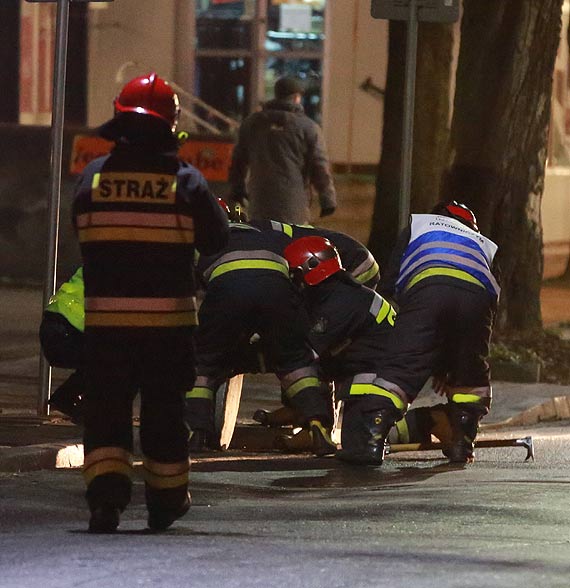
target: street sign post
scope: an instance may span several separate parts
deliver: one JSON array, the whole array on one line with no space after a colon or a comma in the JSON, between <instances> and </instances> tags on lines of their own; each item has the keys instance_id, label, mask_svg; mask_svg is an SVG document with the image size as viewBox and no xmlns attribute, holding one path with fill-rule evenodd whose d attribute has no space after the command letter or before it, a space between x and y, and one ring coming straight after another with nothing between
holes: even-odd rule
<instances>
[{"instance_id":1,"label":"street sign post","mask_svg":"<svg viewBox=\"0 0 570 588\"><path fill-rule=\"evenodd\" d=\"M65 92L70 2L104 1L109 2L114 0L25 0L29 2L57 2L55 59L54 64L50 149L51 168L50 173L50 193L48 203L48 233L46 274L43 293L43 309L47 306L50 297L55 293L57 278L57 268L61 191ZM49 414L48 402L51 389L51 367L42 353L40 353L39 376L40 380L37 409L39 417Z\"/></svg>"},{"instance_id":2,"label":"street sign post","mask_svg":"<svg viewBox=\"0 0 570 588\"><path fill-rule=\"evenodd\" d=\"M70 2L88 3L91 2L112 2L115 0L67 0ZM49 2L54 3L60 1L58 0L26 0L26 2L33 3L45 3Z\"/></svg>"},{"instance_id":3,"label":"street sign post","mask_svg":"<svg viewBox=\"0 0 570 588\"><path fill-rule=\"evenodd\" d=\"M452 23L457 21L459 17L459 0L417 0L417 19L421 22L433 22ZM377 19L400 20L408 20L410 0L372 0L371 11L372 17Z\"/></svg>"},{"instance_id":4,"label":"street sign post","mask_svg":"<svg viewBox=\"0 0 570 588\"><path fill-rule=\"evenodd\" d=\"M417 55L418 22L434 22L449 23L456 22L459 18L459 0L372 0L371 7L372 18L394 20L407 20L406 58L401 162L399 213L399 225L400 231L407 226L410 212L411 177L412 167L413 133L413 123L415 100L415 87Z\"/></svg>"}]
</instances>

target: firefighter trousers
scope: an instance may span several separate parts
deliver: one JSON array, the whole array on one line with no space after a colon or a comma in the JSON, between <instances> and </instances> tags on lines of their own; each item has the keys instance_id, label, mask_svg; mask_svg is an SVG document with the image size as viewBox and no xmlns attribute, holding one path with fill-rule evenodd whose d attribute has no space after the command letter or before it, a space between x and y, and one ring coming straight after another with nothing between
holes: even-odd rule
<instances>
[{"instance_id":1,"label":"firefighter trousers","mask_svg":"<svg viewBox=\"0 0 570 588\"><path fill-rule=\"evenodd\" d=\"M145 483L148 512L176 512L187 499L189 462L188 457L188 431L184 421L184 392L194 379L192 327L165 329L126 329L98 328L86 329L86 377L87 385L84 415L84 443L85 455L84 476L87 486L86 496L91 511L100 506L116 507L122 511L130 501L133 471L132 462L133 440L133 400L138 392L140 396L140 439L143 456L143 475Z\"/></svg>"}]
</instances>

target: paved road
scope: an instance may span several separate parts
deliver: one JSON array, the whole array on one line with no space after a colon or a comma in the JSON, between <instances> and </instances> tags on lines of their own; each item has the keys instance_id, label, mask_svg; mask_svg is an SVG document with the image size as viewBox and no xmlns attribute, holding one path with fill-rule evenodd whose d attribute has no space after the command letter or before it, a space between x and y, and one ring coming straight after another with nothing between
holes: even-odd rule
<instances>
[{"instance_id":1,"label":"paved road","mask_svg":"<svg viewBox=\"0 0 570 588\"><path fill-rule=\"evenodd\" d=\"M189 514L163 536L144 533L146 521L141 482L136 482L134 502L125 514L117 536L92 536L85 533L86 519L81 475L73 469L0 476L0 586L15 588L130 586L190 586L204 588L255 586L287 588L385 587L444 588L568 587L570 568L570 512L568 505L570 450L568 429L552 425L535 432L537 438L537 462L523 462L523 449L478 450L478 463L464 469L452 469L434 452L389 457L383 469L350 468L330 458L287 457L271 454L245 456L234 453L194 460L192 479L194 504Z\"/></svg>"}]
</instances>

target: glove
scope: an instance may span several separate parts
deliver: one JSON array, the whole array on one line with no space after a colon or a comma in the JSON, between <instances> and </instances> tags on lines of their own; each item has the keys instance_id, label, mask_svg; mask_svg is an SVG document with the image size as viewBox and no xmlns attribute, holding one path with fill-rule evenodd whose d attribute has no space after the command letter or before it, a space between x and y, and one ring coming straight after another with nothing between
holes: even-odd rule
<instances>
[{"instance_id":1,"label":"glove","mask_svg":"<svg viewBox=\"0 0 570 588\"><path fill-rule=\"evenodd\" d=\"M332 215L335 212L336 208L337 207L327 207L329 208L325 208L321 209L320 218Z\"/></svg>"}]
</instances>

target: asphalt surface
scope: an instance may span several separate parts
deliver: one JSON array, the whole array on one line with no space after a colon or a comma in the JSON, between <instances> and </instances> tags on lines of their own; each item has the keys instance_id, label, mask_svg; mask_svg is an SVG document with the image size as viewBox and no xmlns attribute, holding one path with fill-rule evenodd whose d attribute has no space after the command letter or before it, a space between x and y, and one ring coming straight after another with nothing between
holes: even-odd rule
<instances>
[{"instance_id":1,"label":"asphalt surface","mask_svg":"<svg viewBox=\"0 0 570 588\"><path fill-rule=\"evenodd\" d=\"M87 519L81 476L77 470L63 469L0 475L0 585L10 587L98 587L113 584L123 586L194 586L207 588L251 586L305 588L386 586L424 588L526 587L567 588L570 550L568 495L570 454L568 428L550 425L546 434L536 436L537 461L525 462L519 448L480 450L476 464L463 468L450 468L436 451L388 458L382 468L350 468L332 459L231 452L194 460L192 475L193 506L187 515L162 536L147 532L142 483L136 480L133 500L115 536L93 536L86 533Z\"/></svg>"},{"instance_id":2,"label":"asphalt surface","mask_svg":"<svg viewBox=\"0 0 570 588\"><path fill-rule=\"evenodd\" d=\"M506 447L476 450L477 463L463 468L450 468L439 451L391 454L381 468L351 468L332 458L315 459L309 455L283 455L269 450L255 453L236 450L193 458L191 477L193 505L187 516L162 535L148 534L142 481L137 477L132 501L115 536L92 536L86 533L87 521L83 482L78 468L82 464L81 429L59 418L37 418L38 354L37 329L41 315L41 293L38 289L0 288L1 303L5 311L0 330L0 587L99 587L112 583L123 586L198 586L202 588L252 586L299 588L401 586L423 588L540 586L544 588L568 587L570 545L568 499L570 452L568 421L542 422L519 428L501 426L504 421L551 399L570 395L570 386L494 382L495 402L480 438L521 438L532 434L537 460L527 461L524 447ZM274 376L246 376L239 420L244 427L250 425L254 409L279 406L279 388ZM426 391L417 402L425 404L440 400ZM55 384L67 374L55 370Z\"/></svg>"}]
</instances>

